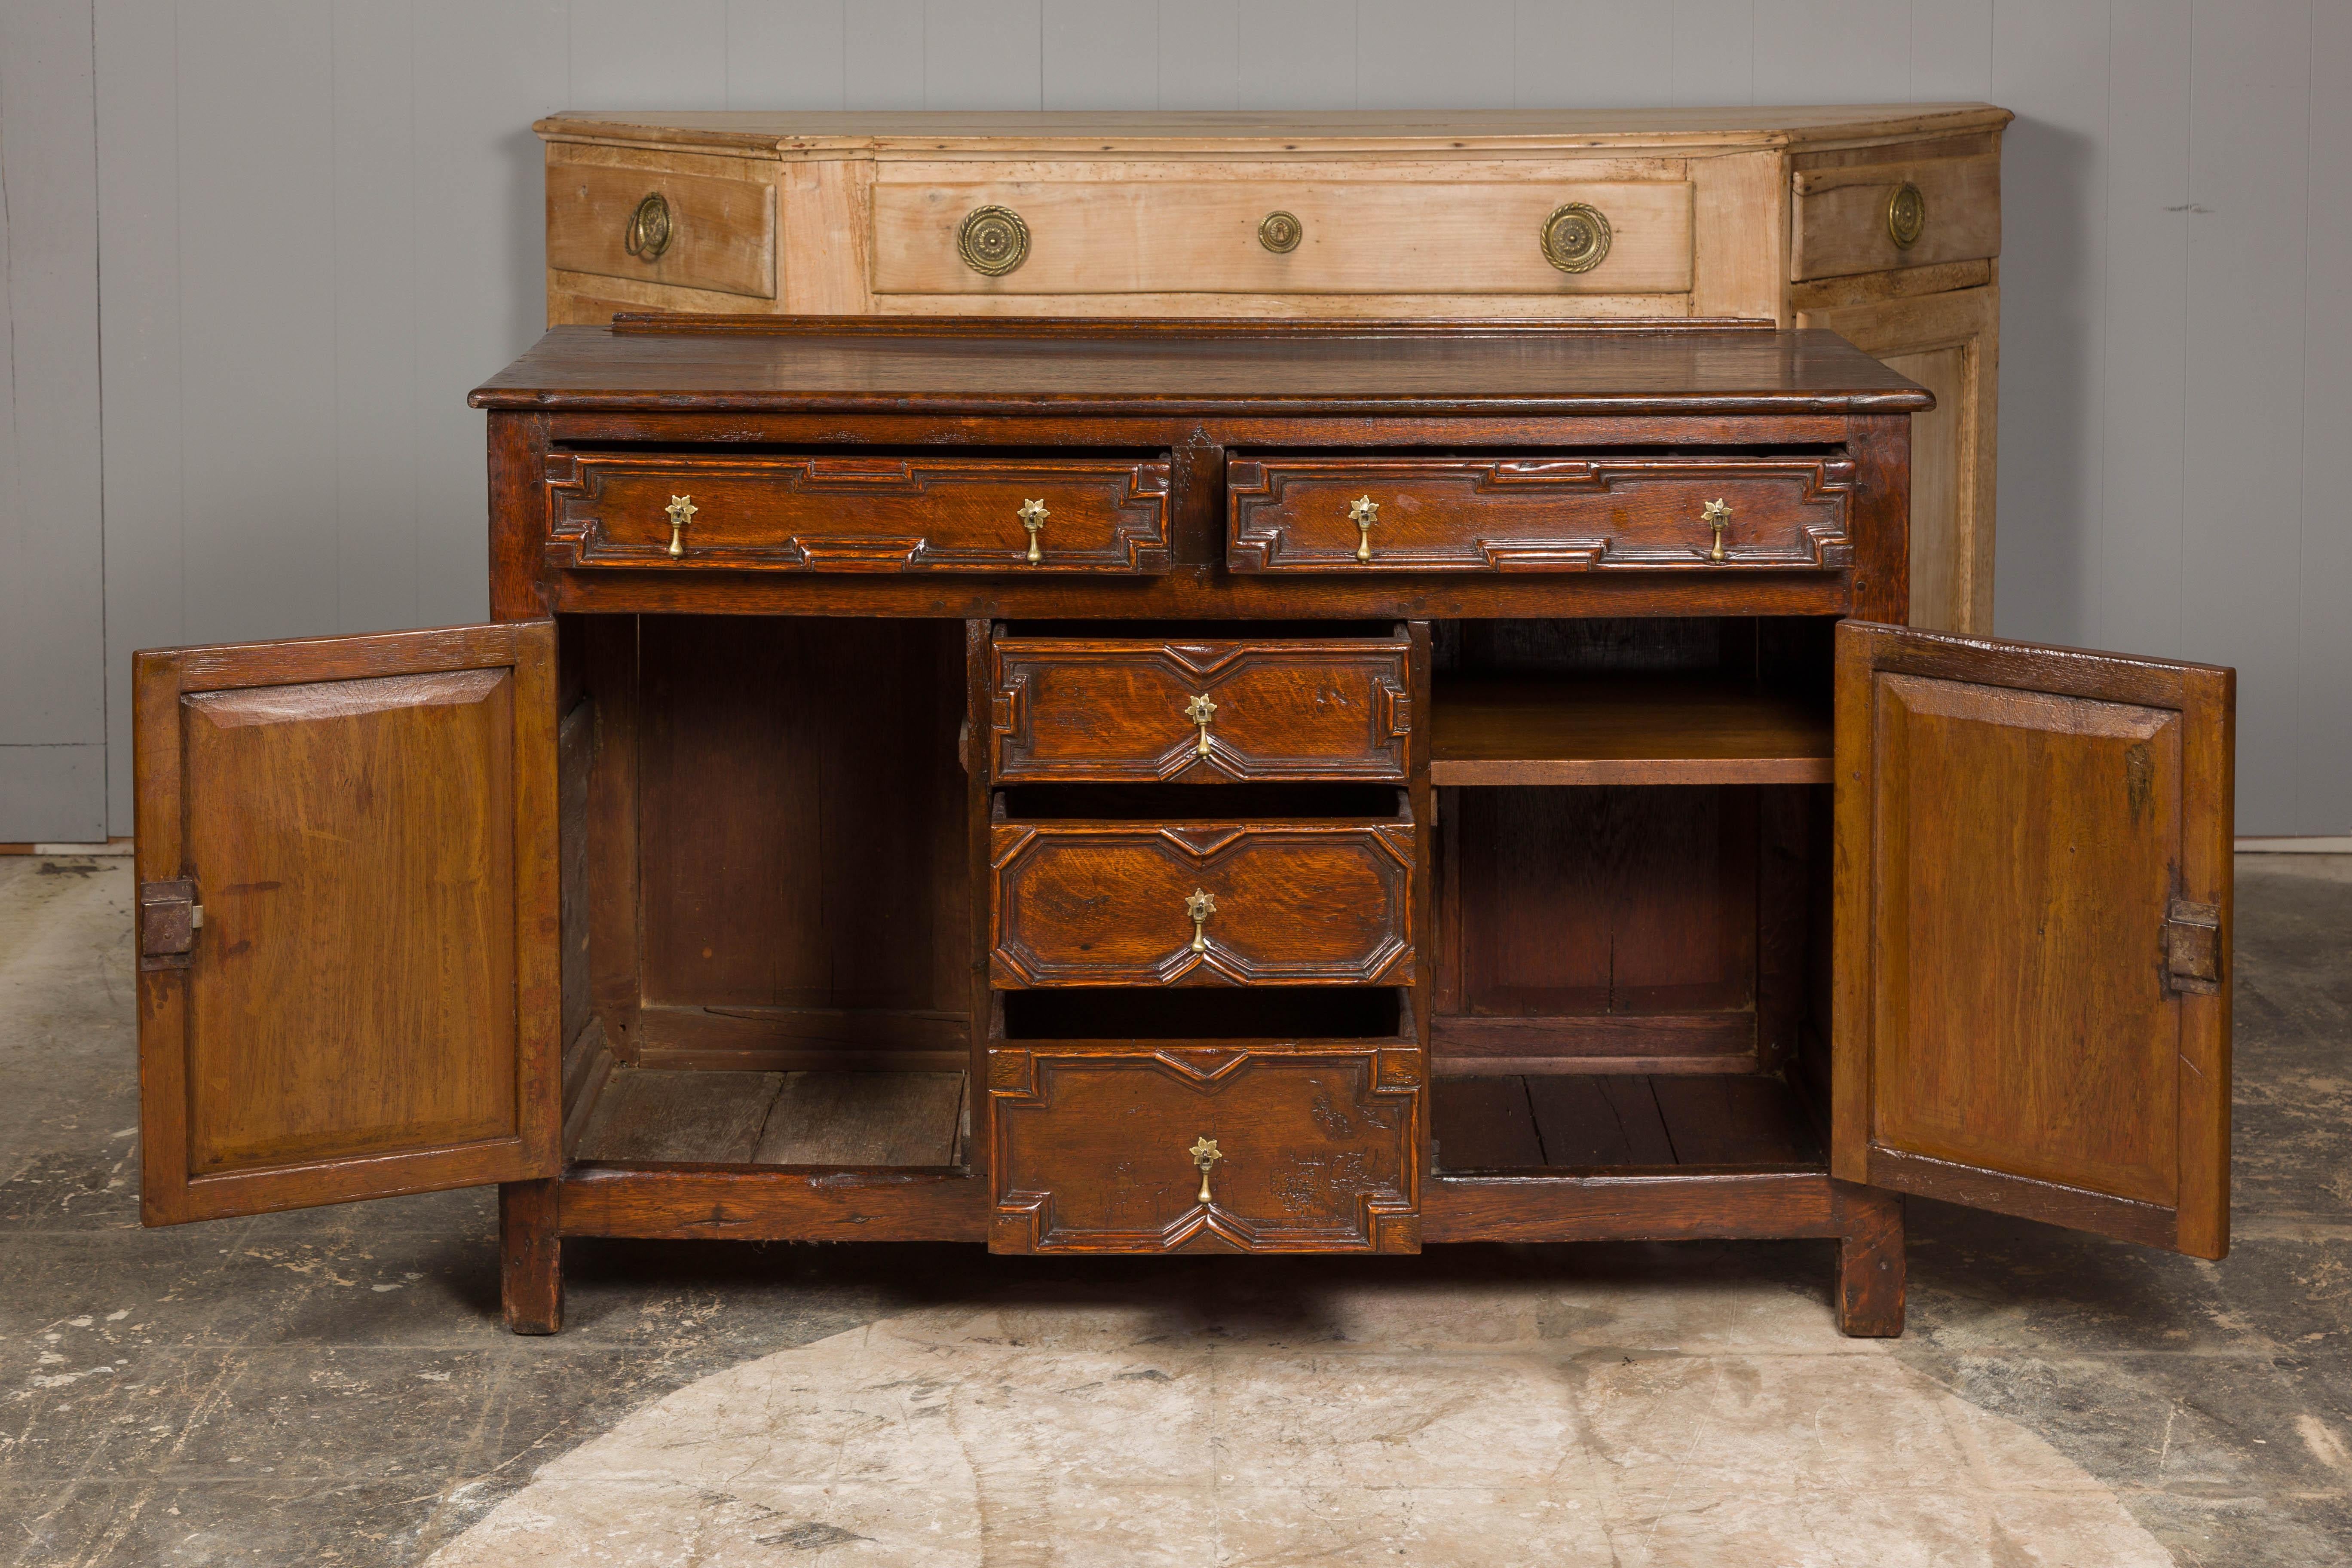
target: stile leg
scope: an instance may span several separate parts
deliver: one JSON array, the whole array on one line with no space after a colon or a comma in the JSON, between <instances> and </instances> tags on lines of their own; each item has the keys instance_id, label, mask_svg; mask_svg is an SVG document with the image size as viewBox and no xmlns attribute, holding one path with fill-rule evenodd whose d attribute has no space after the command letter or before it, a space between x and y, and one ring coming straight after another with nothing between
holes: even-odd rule
<instances>
[{"instance_id":1,"label":"stile leg","mask_svg":"<svg viewBox=\"0 0 2352 1568\"><path fill-rule=\"evenodd\" d=\"M1836 1188L1843 1231L1839 1238L1837 1302L1840 1329L1850 1337L1898 1337L1903 1333L1906 1304L1906 1245L1902 1195L1868 1187L1840 1183Z\"/></svg>"},{"instance_id":2,"label":"stile leg","mask_svg":"<svg viewBox=\"0 0 2352 1568\"><path fill-rule=\"evenodd\" d=\"M506 1324L515 1334L552 1334L562 1327L562 1297L558 1181L551 1179L501 1184L499 1206L502 1303Z\"/></svg>"}]
</instances>

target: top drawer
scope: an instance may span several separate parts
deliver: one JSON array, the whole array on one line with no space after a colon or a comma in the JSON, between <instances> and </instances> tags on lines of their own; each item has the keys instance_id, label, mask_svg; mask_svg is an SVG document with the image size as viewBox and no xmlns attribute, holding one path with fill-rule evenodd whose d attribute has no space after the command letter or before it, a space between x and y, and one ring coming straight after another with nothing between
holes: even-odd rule
<instances>
[{"instance_id":1,"label":"top drawer","mask_svg":"<svg viewBox=\"0 0 2352 1568\"><path fill-rule=\"evenodd\" d=\"M764 299L776 296L775 189L767 183L565 162L551 162L546 169L547 257L549 268Z\"/></svg>"},{"instance_id":2,"label":"top drawer","mask_svg":"<svg viewBox=\"0 0 2352 1568\"><path fill-rule=\"evenodd\" d=\"M810 456L712 458L555 453L548 460L549 560L557 567L900 573L958 572L1143 574L1168 571L1167 462L1132 459L1013 459Z\"/></svg>"},{"instance_id":3,"label":"top drawer","mask_svg":"<svg viewBox=\"0 0 2352 1568\"><path fill-rule=\"evenodd\" d=\"M1717 458L1522 459L1270 457L1229 464L1228 565L1234 572L1339 571L1546 572L1642 569L1841 569L1852 563L1848 518L1855 468L1851 458Z\"/></svg>"},{"instance_id":4,"label":"top drawer","mask_svg":"<svg viewBox=\"0 0 2352 1568\"><path fill-rule=\"evenodd\" d=\"M877 184L872 289L876 294L1108 294L1162 292L1290 294L1681 294L1692 288L1692 186L1681 181L1439 183L1368 178L1318 184L1296 181L1141 181L1118 179Z\"/></svg>"},{"instance_id":5,"label":"top drawer","mask_svg":"<svg viewBox=\"0 0 2352 1568\"><path fill-rule=\"evenodd\" d=\"M1791 214L1790 277L1795 281L1995 257L2000 250L2000 159L1993 154L1802 170L1794 175Z\"/></svg>"}]
</instances>

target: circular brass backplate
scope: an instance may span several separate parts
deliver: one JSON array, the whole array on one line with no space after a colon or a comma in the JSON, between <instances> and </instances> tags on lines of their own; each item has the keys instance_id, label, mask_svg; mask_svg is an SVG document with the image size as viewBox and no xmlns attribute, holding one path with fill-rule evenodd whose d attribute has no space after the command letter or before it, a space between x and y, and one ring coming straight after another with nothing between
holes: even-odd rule
<instances>
[{"instance_id":1,"label":"circular brass backplate","mask_svg":"<svg viewBox=\"0 0 2352 1568\"><path fill-rule=\"evenodd\" d=\"M1898 248L1908 249L1920 238L1927 220L1927 207L1924 196L1916 184L1906 182L1897 187L1890 197L1886 211L1886 226L1890 239Z\"/></svg>"},{"instance_id":2,"label":"circular brass backplate","mask_svg":"<svg viewBox=\"0 0 2352 1568\"><path fill-rule=\"evenodd\" d=\"M1601 211L1585 203L1569 203L1559 207L1545 220L1540 232L1541 247L1546 259L1559 271L1574 274L1591 271L1605 258L1612 242L1612 230Z\"/></svg>"},{"instance_id":3,"label":"circular brass backplate","mask_svg":"<svg viewBox=\"0 0 2352 1568\"><path fill-rule=\"evenodd\" d=\"M665 198L657 192L645 196L635 209L625 235L625 248L628 254L648 262L657 259L667 248L673 237L673 226L670 210Z\"/></svg>"},{"instance_id":4,"label":"circular brass backplate","mask_svg":"<svg viewBox=\"0 0 2352 1568\"><path fill-rule=\"evenodd\" d=\"M1026 224L1015 211L1000 205L983 205L969 213L958 229L958 252L964 263L983 276L1001 277L1020 268L1028 254L1030 237Z\"/></svg>"},{"instance_id":5,"label":"circular brass backplate","mask_svg":"<svg viewBox=\"0 0 2352 1568\"><path fill-rule=\"evenodd\" d=\"M1267 250L1277 254L1289 252L1297 248L1303 237L1303 226L1298 218L1289 212L1277 210L1267 214L1262 220L1257 231L1260 243Z\"/></svg>"}]
</instances>

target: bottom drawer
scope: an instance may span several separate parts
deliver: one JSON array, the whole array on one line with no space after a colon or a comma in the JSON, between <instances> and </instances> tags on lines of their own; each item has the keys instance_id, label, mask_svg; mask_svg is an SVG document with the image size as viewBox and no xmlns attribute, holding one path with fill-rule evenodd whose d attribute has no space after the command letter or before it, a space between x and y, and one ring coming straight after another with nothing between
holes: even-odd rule
<instances>
[{"instance_id":1,"label":"bottom drawer","mask_svg":"<svg viewBox=\"0 0 2352 1568\"><path fill-rule=\"evenodd\" d=\"M1309 1046L1210 1045L998 1047L990 1053L993 1206L990 1248L1000 1253L1222 1250L1265 1252L1418 1252L1418 1150L1423 1084L1420 1051L1409 1045L1349 1042Z\"/></svg>"}]
</instances>

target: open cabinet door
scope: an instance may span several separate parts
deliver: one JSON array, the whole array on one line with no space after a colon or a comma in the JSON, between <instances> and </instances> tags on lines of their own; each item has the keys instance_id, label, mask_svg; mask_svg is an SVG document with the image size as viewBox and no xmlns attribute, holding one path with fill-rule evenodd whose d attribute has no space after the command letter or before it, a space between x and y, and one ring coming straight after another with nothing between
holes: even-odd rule
<instances>
[{"instance_id":1,"label":"open cabinet door","mask_svg":"<svg viewBox=\"0 0 2352 1568\"><path fill-rule=\"evenodd\" d=\"M1837 626L1832 1173L1837 1177L2219 1258L2227 1251L2233 671L1847 622Z\"/></svg>"},{"instance_id":2,"label":"open cabinet door","mask_svg":"<svg viewBox=\"0 0 2352 1568\"><path fill-rule=\"evenodd\" d=\"M559 926L553 623L542 622L140 653L133 670L143 1217L158 1225L558 1173Z\"/></svg>"}]
</instances>

